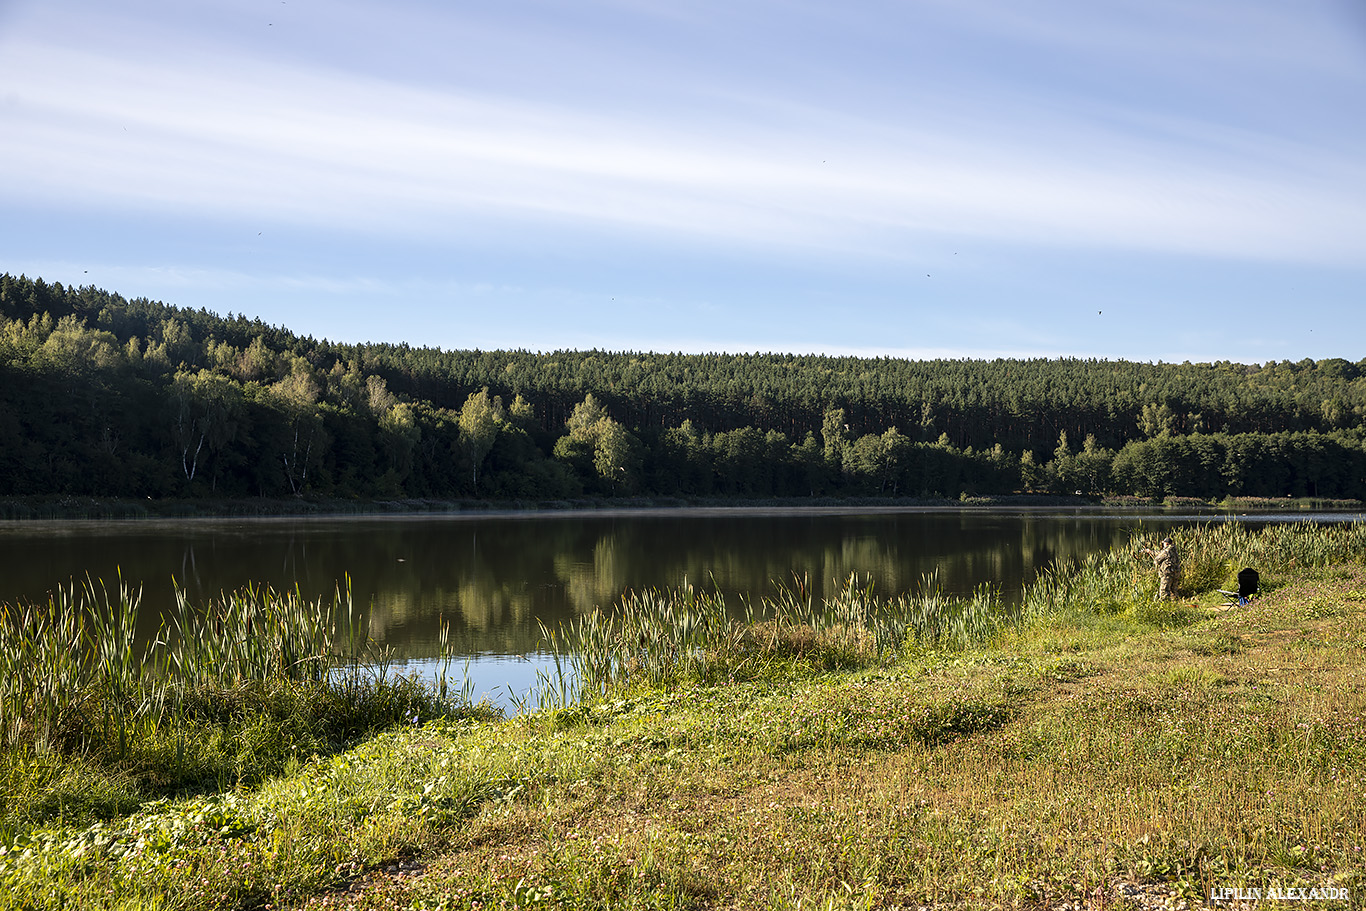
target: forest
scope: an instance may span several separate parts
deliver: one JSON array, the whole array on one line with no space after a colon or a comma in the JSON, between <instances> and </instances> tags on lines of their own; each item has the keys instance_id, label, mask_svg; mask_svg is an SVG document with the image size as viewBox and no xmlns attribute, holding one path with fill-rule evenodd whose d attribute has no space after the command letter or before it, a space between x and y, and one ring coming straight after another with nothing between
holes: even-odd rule
<instances>
[{"instance_id":1,"label":"forest","mask_svg":"<svg viewBox=\"0 0 1366 911\"><path fill-rule=\"evenodd\" d=\"M1366 360L1175 364L1076 359L914 360L807 355L445 350L401 344L343 344L307 337L255 320L4 273L0 285L0 497L59 494L162 499L289 497L533 500L639 496L693 498L966 497L1021 493L1199 497L1303 497L1366 500Z\"/></svg>"}]
</instances>

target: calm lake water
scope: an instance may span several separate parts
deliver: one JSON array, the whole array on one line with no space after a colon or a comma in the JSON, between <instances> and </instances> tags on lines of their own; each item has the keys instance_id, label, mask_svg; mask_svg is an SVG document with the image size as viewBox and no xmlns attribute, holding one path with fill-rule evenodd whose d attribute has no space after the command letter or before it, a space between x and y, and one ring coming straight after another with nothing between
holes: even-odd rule
<instances>
[{"instance_id":1,"label":"calm lake water","mask_svg":"<svg viewBox=\"0 0 1366 911\"><path fill-rule=\"evenodd\" d=\"M250 583L300 589L307 597L330 597L349 576L354 602L368 613L372 635L407 659L429 659L437 653L436 631L443 617L450 625L452 643L461 655L475 656L480 688L533 682L535 663L510 658L536 652L539 620L551 626L599 606L610 606L624 590L692 584L756 598L773 591L773 583L805 575L816 594L830 594L852 574L870 577L884 595L919 590L930 573L945 592L967 593L982 583L995 584L1009 601L1044 567L1109 547L1141 529L1151 533L1212 517L1116 515L1093 512L792 508L767 510L722 509L568 512L402 517L0 523L0 602L44 600L54 587L90 576L111 582L118 577L143 588L143 627L150 636L172 603L173 580L199 602ZM1352 519L1353 516L1255 516L1251 521Z\"/></svg>"}]
</instances>

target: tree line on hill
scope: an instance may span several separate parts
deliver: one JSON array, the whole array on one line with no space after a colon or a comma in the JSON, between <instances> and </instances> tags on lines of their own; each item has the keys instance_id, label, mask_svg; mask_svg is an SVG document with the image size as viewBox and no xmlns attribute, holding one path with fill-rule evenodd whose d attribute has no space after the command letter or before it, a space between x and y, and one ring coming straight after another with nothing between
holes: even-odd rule
<instances>
[{"instance_id":1,"label":"tree line on hill","mask_svg":"<svg viewBox=\"0 0 1366 911\"><path fill-rule=\"evenodd\" d=\"M666 354L590 351L450 351L399 344L343 344L303 337L261 321L4 274L0 285L0 495L67 494L135 497L272 497L285 496L562 499L583 496L659 495L688 497L947 496L1035 492L1199 497L1284 496L1366 499L1366 361L1153 364L1080 359L912 360L775 354Z\"/></svg>"}]
</instances>

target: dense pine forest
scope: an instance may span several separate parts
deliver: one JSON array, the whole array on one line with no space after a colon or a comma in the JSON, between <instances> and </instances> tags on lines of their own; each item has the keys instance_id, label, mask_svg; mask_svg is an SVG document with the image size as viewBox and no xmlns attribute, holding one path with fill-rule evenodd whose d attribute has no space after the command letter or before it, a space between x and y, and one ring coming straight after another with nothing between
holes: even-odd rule
<instances>
[{"instance_id":1,"label":"dense pine forest","mask_svg":"<svg viewBox=\"0 0 1366 911\"><path fill-rule=\"evenodd\" d=\"M922 361L771 354L656 354L590 351L451 351L391 344L336 344L249 319L4 274L0 287L0 496L56 494L160 498L323 497L553 500L586 496L744 497L952 497L1032 492L1165 496L1366 498L1366 359L1255 363L1155 364L1072 359Z\"/></svg>"}]
</instances>

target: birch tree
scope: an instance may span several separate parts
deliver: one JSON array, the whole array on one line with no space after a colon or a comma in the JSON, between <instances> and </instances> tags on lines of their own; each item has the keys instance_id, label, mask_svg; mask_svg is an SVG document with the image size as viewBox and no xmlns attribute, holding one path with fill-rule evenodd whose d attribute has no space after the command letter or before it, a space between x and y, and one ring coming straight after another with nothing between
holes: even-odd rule
<instances>
[{"instance_id":1,"label":"birch tree","mask_svg":"<svg viewBox=\"0 0 1366 911\"><path fill-rule=\"evenodd\" d=\"M458 419L459 435L458 446L470 462L472 486L477 494L480 469L506 420L501 397L490 397L488 387L483 387L480 392L471 394L462 407Z\"/></svg>"}]
</instances>

